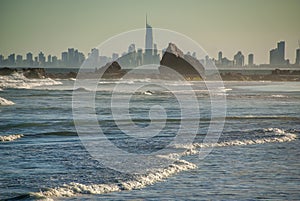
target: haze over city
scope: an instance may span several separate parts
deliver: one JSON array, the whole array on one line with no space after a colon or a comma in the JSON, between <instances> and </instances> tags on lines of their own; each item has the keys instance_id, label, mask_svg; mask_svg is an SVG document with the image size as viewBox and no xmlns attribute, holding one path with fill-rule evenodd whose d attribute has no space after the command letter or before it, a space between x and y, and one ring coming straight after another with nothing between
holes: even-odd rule
<instances>
[{"instance_id":1,"label":"haze over city","mask_svg":"<svg viewBox=\"0 0 300 201\"><path fill-rule=\"evenodd\" d=\"M261 64L269 62L269 50L276 47L276 43L282 40L286 41L286 57L293 63L295 59L295 51L298 47L298 39L300 39L300 29L298 25L300 2L295 0L281 1L276 0L258 1L238 1L234 0L224 1L153 1L149 2L143 1L99 1L93 0L83 1L73 0L57 1L45 1L29 0L25 1L11 0L2 0L0 8L0 53L7 57L11 52L24 55L30 51L36 55L41 51L46 54L58 55L68 47L73 47L87 54L93 48L114 35L137 28L144 28L145 14L148 13L148 20L154 28L161 28L173 30L184 34L190 37L201 45L211 57L217 58L218 52L222 51L223 55L231 59L236 52L241 51L245 56L252 52L255 56L255 63Z\"/></svg>"}]
</instances>

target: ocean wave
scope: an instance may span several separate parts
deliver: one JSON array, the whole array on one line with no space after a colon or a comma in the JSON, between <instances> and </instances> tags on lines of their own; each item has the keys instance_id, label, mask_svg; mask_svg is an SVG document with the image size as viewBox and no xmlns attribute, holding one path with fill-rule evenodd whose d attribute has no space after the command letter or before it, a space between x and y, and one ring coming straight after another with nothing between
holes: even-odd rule
<instances>
[{"instance_id":1,"label":"ocean wave","mask_svg":"<svg viewBox=\"0 0 300 201\"><path fill-rule=\"evenodd\" d=\"M20 138L24 136L25 135L19 134L16 134L12 135L0 136L0 141L4 142L5 141L13 141Z\"/></svg>"},{"instance_id":2,"label":"ocean wave","mask_svg":"<svg viewBox=\"0 0 300 201\"><path fill-rule=\"evenodd\" d=\"M245 116L228 116L227 115L226 120L232 120L247 119L247 120L250 119L255 119L253 120L260 119L272 119L276 120L274 119L285 120L300 120L300 117L284 116L278 116L274 115L270 116L259 116L251 115L247 115Z\"/></svg>"},{"instance_id":3,"label":"ocean wave","mask_svg":"<svg viewBox=\"0 0 300 201\"><path fill-rule=\"evenodd\" d=\"M68 184L65 184L60 187L49 189L48 190L30 194L38 198L61 197L69 197L78 195L83 194L100 194L125 190L141 189L147 186L163 180L179 172L194 169L196 168L196 165L183 160L179 160L172 164L167 167L149 171L148 173L141 175L136 175L134 180L123 181L118 183L104 184L96 184L88 185L72 182Z\"/></svg>"},{"instance_id":4,"label":"ocean wave","mask_svg":"<svg viewBox=\"0 0 300 201\"><path fill-rule=\"evenodd\" d=\"M55 85L59 85L63 83L56 81L50 78L38 79L29 79L24 76L23 73L19 72L16 72L12 74L7 76L0 76L0 88L23 88L27 89L35 87L44 86Z\"/></svg>"},{"instance_id":5,"label":"ocean wave","mask_svg":"<svg viewBox=\"0 0 300 201\"><path fill-rule=\"evenodd\" d=\"M14 105L15 103L9 100L5 99L1 97L0 98L0 106L3 105L7 106L8 105Z\"/></svg>"},{"instance_id":6,"label":"ocean wave","mask_svg":"<svg viewBox=\"0 0 300 201\"><path fill-rule=\"evenodd\" d=\"M276 128L267 128L262 131L267 133L272 132L273 136L256 139L246 140L236 140L214 143L197 143L186 145L175 145L175 148L183 148L186 150L181 153L175 153L167 155L162 155L157 157L162 157L175 159L174 163L165 168L154 169L149 171L145 174L140 174L134 175L134 179L127 180L116 183L109 183L93 184L87 185L79 183L73 182L55 188L51 188L40 192L30 193L31 196L38 198L44 198L46 199L58 197L68 197L79 196L83 194L101 194L126 190L140 189L153 184L157 182L162 181L173 175L183 171L191 170L197 168L197 165L184 160L177 159L183 156L200 154L197 149L202 148L216 147L235 146L239 146L255 144L260 144L276 142L285 142L294 140L298 137L294 134L285 132L284 130Z\"/></svg>"},{"instance_id":7,"label":"ocean wave","mask_svg":"<svg viewBox=\"0 0 300 201\"><path fill-rule=\"evenodd\" d=\"M178 148L182 148L187 149L186 153L183 154L185 155L191 155L190 153L194 154L198 153L195 149L202 148L225 147L228 146L241 146L259 144L282 142L289 142L294 140L298 137L296 136L298 135L286 132L282 129L276 128L267 128L262 130L267 133L271 132L271 133L275 135L271 136L267 136L255 139L235 140L226 141L213 143L203 143L183 144L178 144L173 147Z\"/></svg>"}]
</instances>

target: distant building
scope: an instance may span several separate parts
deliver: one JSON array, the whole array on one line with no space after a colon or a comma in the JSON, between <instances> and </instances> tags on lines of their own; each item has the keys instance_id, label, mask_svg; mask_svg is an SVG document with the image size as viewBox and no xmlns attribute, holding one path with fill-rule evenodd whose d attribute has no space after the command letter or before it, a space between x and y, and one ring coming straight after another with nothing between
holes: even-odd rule
<instances>
[{"instance_id":1,"label":"distant building","mask_svg":"<svg viewBox=\"0 0 300 201\"><path fill-rule=\"evenodd\" d=\"M18 66L22 66L23 64L23 56L21 55L17 55L16 60L16 65Z\"/></svg>"},{"instance_id":2,"label":"distant building","mask_svg":"<svg viewBox=\"0 0 300 201\"><path fill-rule=\"evenodd\" d=\"M115 61L119 58L119 54L117 53L113 53L112 56L112 60ZM126 54L126 53L125 52L125 54Z\"/></svg>"},{"instance_id":3,"label":"distant building","mask_svg":"<svg viewBox=\"0 0 300 201\"><path fill-rule=\"evenodd\" d=\"M61 54L61 58L62 64L63 66L67 66L68 60L68 52L62 52Z\"/></svg>"},{"instance_id":4,"label":"distant building","mask_svg":"<svg viewBox=\"0 0 300 201\"><path fill-rule=\"evenodd\" d=\"M278 65L279 61L279 55L277 47L276 49L274 49L270 50L270 63L269 61L270 65Z\"/></svg>"},{"instance_id":5,"label":"distant building","mask_svg":"<svg viewBox=\"0 0 300 201\"><path fill-rule=\"evenodd\" d=\"M234 56L234 66L244 66L244 55L240 52L242 51L237 51L239 52L235 55Z\"/></svg>"},{"instance_id":6,"label":"distant building","mask_svg":"<svg viewBox=\"0 0 300 201\"><path fill-rule=\"evenodd\" d=\"M48 65L51 65L52 61L52 56L50 55L48 55L47 60Z\"/></svg>"},{"instance_id":7,"label":"distant building","mask_svg":"<svg viewBox=\"0 0 300 201\"><path fill-rule=\"evenodd\" d=\"M8 65L10 66L14 66L16 62L15 61L15 54L10 54L8 57Z\"/></svg>"},{"instance_id":8,"label":"distant building","mask_svg":"<svg viewBox=\"0 0 300 201\"><path fill-rule=\"evenodd\" d=\"M46 59L43 53L41 51L38 56L38 60L39 66L44 66L46 61Z\"/></svg>"},{"instance_id":9,"label":"distant building","mask_svg":"<svg viewBox=\"0 0 300 201\"><path fill-rule=\"evenodd\" d=\"M152 27L148 24L147 19L147 15L146 18L146 29L145 44L145 50L152 50L153 48L153 38Z\"/></svg>"},{"instance_id":10,"label":"distant building","mask_svg":"<svg viewBox=\"0 0 300 201\"><path fill-rule=\"evenodd\" d=\"M296 62L295 63L296 65L300 65L300 48L296 50Z\"/></svg>"},{"instance_id":11,"label":"distant building","mask_svg":"<svg viewBox=\"0 0 300 201\"><path fill-rule=\"evenodd\" d=\"M0 55L0 66L2 66L4 62L4 56L2 55Z\"/></svg>"},{"instance_id":12,"label":"distant building","mask_svg":"<svg viewBox=\"0 0 300 201\"><path fill-rule=\"evenodd\" d=\"M29 66L33 66L33 54L30 52L26 54L26 64Z\"/></svg>"},{"instance_id":13,"label":"distant building","mask_svg":"<svg viewBox=\"0 0 300 201\"><path fill-rule=\"evenodd\" d=\"M218 54L218 64L221 65L222 65L222 57L223 59L222 51L219 51Z\"/></svg>"},{"instance_id":14,"label":"distant building","mask_svg":"<svg viewBox=\"0 0 300 201\"><path fill-rule=\"evenodd\" d=\"M283 65L284 64L286 63L285 58L285 42L283 41L281 41L277 43L278 55L278 60L279 64Z\"/></svg>"},{"instance_id":15,"label":"distant building","mask_svg":"<svg viewBox=\"0 0 300 201\"><path fill-rule=\"evenodd\" d=\"M248 64L249 66L253 66L254 64L254 55L253 54L249 54L248 57Z\"/></svg>"},{"instance_id":16,"label":"distant building","mask_svg":"<svg viewBox=\"0 0 300 201\"><path fill-rule=\"evenodd\" d=\"M288 61L285 60L285 42L283 41L281 41L277 43L277 48L270 50L270 64L273 65L284 65L288 64Z\"/></svg>"}]
</instances>

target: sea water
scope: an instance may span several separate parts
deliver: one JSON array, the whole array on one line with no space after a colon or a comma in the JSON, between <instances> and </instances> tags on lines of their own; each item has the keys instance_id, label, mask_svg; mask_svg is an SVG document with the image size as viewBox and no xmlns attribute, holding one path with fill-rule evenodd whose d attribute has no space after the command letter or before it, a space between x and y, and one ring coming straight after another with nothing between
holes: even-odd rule
<instances>
[{"instance_id":1,"label":"sea water","mask_svg":"<svg viewBox=\"0 0 300 201\"><path fill-rule=\"evenodd\" d=\"M173 150L182 150L179 160L167 167L151 171L141 175L125 173L106 166L100 161L91 156L79 138L74 124L72 110L72 100L74 80L27 80L18 74L2 82L0 96L5 104L0 105L0 199L17 198L23 200L49 199L58 200L167 200L171 199L184 200L295 200L299 199L300 175L299 169L300 147L299 139L300 127L300 82L224 82L225 87L214 94L226 93L226 103L227 111L225 125L219 140L213 143L203 143L210 122L210 96L203 82L190 82L198 99L201 112L200 119L186 119L190 121L199 121L199 128L192 144L177 144ZM172 93L151 85L132 94L132 103L128 119L121 119L125 125L131 117L137 126L144 128L146 134L149 123L149 106L160 105L166 109L170 122L165 133L162 133L161 139L174 137L181 121L180 105ZM112 136L118 145L129 151L136 150L136 146L119 141L122 137L109 109L112 93L124 95L138 84L147 84L150 80L101 80L95 92L95 111L99 120L99 125ZM199 159L199 149L213 147L211 153L203 159ZM171 83L182 94L188 93L178 82ZM149 146L139 146L139 153L148 152ZM115 85L122 85L124 90L115 91ZM85 88L78 91L88 91L93 89ZM156 118L157 123L163 119Z\"/></svg>"}]
</instances>

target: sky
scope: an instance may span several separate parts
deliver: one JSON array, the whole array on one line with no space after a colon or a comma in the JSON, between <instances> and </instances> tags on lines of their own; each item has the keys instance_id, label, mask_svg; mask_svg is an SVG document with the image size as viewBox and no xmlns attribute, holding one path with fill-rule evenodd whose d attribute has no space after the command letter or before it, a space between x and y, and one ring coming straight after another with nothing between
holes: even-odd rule
<instances>
[{"instance_id":1,"label":"sky","mask_svg":"<svg viewBox=\"0 0 300 201\"><path fill-rule=\"evenodd\" d=\"M157 0L66 0L0 0L0 53L6 57L11 53L20 54L24 56L27 52L31 52L35 55L42 51L46 54L56 55L60 58L61 52L70 47L77 48L86 55L94 47L113 36L123 32L145 27L145 14L148 13L148 20L153 28L169 29L183 34L194 40L204 48L210 57L217 58L217 54L220 49L225 57L232 59L234 54L241 50L245 57L250 53L254 53L255 64L269 63L269 50L275 48L277 43L282 40L286 41L286 58L290 59L291 63L295 63L295 54L300 36L300 28L299 24L300 14L300 0L165 0L161 1Z\"/></svg>"}]
</instances>

